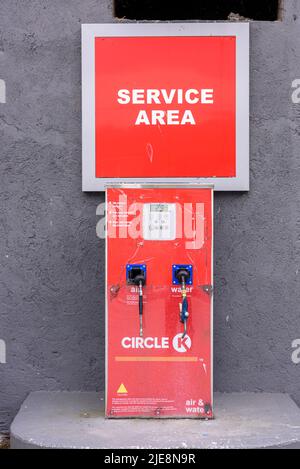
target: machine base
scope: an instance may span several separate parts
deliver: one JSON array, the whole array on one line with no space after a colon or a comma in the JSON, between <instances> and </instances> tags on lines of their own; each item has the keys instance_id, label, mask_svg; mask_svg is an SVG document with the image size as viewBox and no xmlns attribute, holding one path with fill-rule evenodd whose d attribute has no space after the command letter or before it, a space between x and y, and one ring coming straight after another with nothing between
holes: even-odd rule
<instances>
[{"instance_id":1,"label":"machine base","mask_svg":"<svg viewBox=\"0 0 300 469\"><path fill-rule=\"evenodd\" d=\"M118 421L104 418L104 398L95 392L34 392L26 399L11 426L11 445L12 449L73 448L102 448L106 449L121 448L139 449L164 448L168 449L177 448L185 449L206 448L300 448L300 410L290 397L286 394L256 393L240 393L216 394L214 399L215 419L209 421L185 419L156 420L152 419L118 419Z\"/></svg>"}]
</instances>

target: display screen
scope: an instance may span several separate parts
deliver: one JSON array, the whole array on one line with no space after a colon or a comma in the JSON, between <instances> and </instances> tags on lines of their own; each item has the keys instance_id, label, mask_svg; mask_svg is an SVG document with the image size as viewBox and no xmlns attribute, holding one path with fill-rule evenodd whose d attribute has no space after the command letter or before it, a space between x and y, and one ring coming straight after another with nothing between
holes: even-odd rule
<instances>
[{"instance_id":1,"label":"display screen","mask_svg":"<svg viewBox=\"0 0 300 469\"><path fill-rule=\"evenodd\" d=\"M150 211L153 212L168 212L169 208L168 209L168 204L150 204Z\"/></svg>"}]
</instances>

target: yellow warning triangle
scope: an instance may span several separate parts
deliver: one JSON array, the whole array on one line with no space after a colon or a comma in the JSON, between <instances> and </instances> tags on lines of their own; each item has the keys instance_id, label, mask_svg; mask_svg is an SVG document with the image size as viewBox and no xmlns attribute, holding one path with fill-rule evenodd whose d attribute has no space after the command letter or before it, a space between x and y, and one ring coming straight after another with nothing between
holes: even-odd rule
<instances>
[{"instance_id":1,"label":"yellow warning triangle","mask_svg":"<svg viewBox=\"0 0 300 469\"><path fill-rule=\"evenodd\" d=\"M122 382L117 391L118 395L119 394L127 393L127 390L123 383Z\"/></svg>"}]
</instances>

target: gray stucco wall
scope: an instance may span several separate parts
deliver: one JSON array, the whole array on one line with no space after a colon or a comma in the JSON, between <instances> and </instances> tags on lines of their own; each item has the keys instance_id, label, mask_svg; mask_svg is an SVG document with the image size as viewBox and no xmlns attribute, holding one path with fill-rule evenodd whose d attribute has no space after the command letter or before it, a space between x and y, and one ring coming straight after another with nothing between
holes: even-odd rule
<instances>
[{"instance_id":1,"label":"gray stucco wall","mask_svg":"<svg viewBox=\"0 0 300 469\"><path fill-rule=\"evenodd\" d=\"M104 242L96 237L96 206L104 199L102 194L82 194L81 189L81 124L80 23L114 21L111 2L103 0L32 0L24 2L15 0L0 0L0 79L5 79L7 91L6 104L0 104L0 338L5 341L7 348L7 364L0 364L0 430L6 430L22 401L30 391L44 389L94 390L104 387ZM291 82L300 76L300 6L298 1L288 0L283 23L251 23L251 189L249 193L216 193L215 198L215 389L222 391L264 391L288 392L300 405L300 365L293 364L291 342L300 337L300 290L299 286L300 240L300 106L291 102Z\"/></svg>"}]
</instances>

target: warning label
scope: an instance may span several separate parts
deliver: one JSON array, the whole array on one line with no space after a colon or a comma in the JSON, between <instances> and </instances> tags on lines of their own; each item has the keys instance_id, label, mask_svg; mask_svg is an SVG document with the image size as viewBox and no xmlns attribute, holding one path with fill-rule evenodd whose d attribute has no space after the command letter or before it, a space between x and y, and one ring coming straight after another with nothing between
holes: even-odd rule
<instances>
[{"instance_id":1,"label":"warning label","mask_svg":"<svg viewBox=\"0 0 300 469\"><path fill-rule=\"evenodd\" d=\"M117 391L118 394L127 394L128 392L126 388L122 382Z\"/></svg>"},{"instance_id":2,"label":"warning label","mask_svg":"<svg viewBox=\"0 0 300 469\"><path fill-rule=\"evenodd\" d=\"M137 412L140 413L154 414L162 412L171 412L177 410L174 404L174 400L170 400L166 398L133 398L126 397L122 398L112 398L112 411L115 413L121 412L122 413L132 414Z\"/></svg>"}]
</instances>

